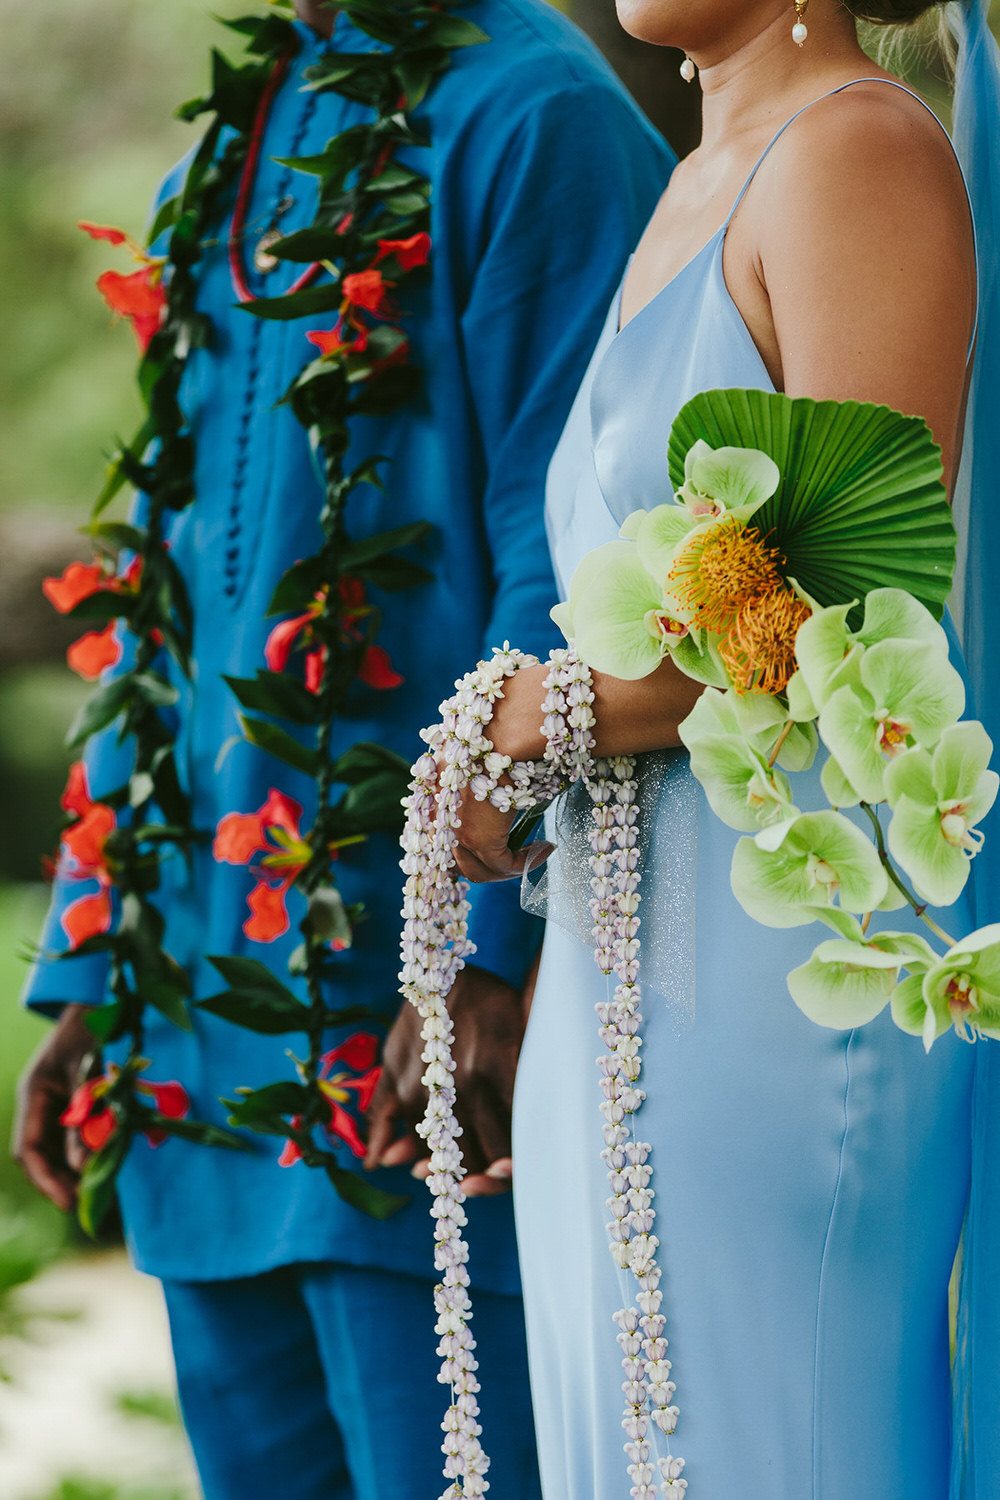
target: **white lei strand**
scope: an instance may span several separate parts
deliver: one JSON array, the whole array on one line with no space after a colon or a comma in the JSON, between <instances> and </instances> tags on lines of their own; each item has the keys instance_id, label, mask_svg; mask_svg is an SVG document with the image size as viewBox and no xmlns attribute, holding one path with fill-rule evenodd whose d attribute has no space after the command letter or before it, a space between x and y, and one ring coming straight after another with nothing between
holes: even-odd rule
<instances>
[{"instance_id":1,"label":"white lei strand","mask_svg":"<svg viewBox=\"0 0 1000 1500\"><path fill-rule=\"evenodd\" d=\"M442 723L422 735L430 749L414 766L403 841L405 882L401 988L421 1014L428 1107L420 1131L430 1147L436 1268L443 1276L435 1291L442 1382L451 1386L452 1399L444 1420L445 1475L450 1483L441 1500L485 1494L489 1461L482 1447L466 1243L460 1127L455 1116L453 1030L445 999L473 947L467 937L467 885L454 873L460 806L465 786L503 810L531 807L582 779L594 803L590 858L595 958L603 973L618 980L611 999L597 1006L605 1055L600 1059L604 1147L602 1157L609 1171L610 1250L621 1273L636 1278L635 1302L613 1315L622 1352L625 1446L633 1500L683 1500L687 1486L680 1457L653 1458L657 1434L672 1435L678 1418L664 1332L648 1143L635 1141L631 1123L645 1096L640 1087L641 1017L639 984L639 886L635 761L625 757L595 763L591 675L572 649L552 652L545 681L543 761L516 764L495 752L485 732L508 677L537 660L505 648L456 684L456 694L441 706Z\"/></svg>"}]
</instances>

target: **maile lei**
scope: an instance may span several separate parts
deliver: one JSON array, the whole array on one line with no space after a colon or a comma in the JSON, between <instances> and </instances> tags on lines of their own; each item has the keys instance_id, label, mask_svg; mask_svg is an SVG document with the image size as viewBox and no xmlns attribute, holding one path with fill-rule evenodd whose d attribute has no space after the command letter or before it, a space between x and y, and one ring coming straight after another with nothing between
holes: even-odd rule
<instances>
[{"instance_id":1,"label":"maile lei","mask_svg":"<svg viewBox=\"0 0 1000 1500\"><path fill-rule=\"evenodd\" d=\"M190 980L164 946L165 922L156 904L162 859L182 856L210 831L196 829L178 769L169 712L179 695L172 677L190 675L192 624L189 596L167 545L171 516L193 503L193 436L178 398L188 354L213 340L212 323L197 308L198 262L235 200L231 256L237 286L248 314L283 319L333 315L332 325L306 334L316 351L284 395L314 450L323 480L320 549L290 569L276 589L266 661L253 679L231 681L249 742L316 779L313 826L302 828L302 808L277 790L257 813L235 812L214 832L217 858L253 865L258 878L247 935L268 941L288 928L285 898L292 888L305 898L302 939L289 967L306 985L307 1006L263 963L239 956L213 959L228 988L203 1008L264 1034L307 1033L309 1049L294 1078L238 1094L230 1123L288 1139L281 1160L322 1167L339 1193L368 1212L388 1214L398 1203L341 1166L335 1141L363 1149L344 1102L365 1096L375 1080L374 1039L362 1033L324 1054L323 1033L369 1013L331 1009L323 989L359 915L344 906L333 874L338 848L399 827L407 766L379 744L362 743L332 759L332 725L357 674L382 687L394 682L386 654L372 640L377 618L365 601L365 583L405 589L427 576L403 551L429 529L422 522L353 542L347 524L348 503L360 487L379 483L377 461L350 472L345 462L354 417L394 409L419 388L396 294L429 259L429 181L397 156L400 149L427 143L410 116L460 47L486 40L484 32L437 0L344 0L337 8L380 47L358 52L329 50L308 73L308 88L335 92L366 107L370 116L331 140L319 155L290 162L317 181L317 209L311 226L267 244L268 254L306 267L287 295L251 300L242 281L241 218L270 102L298 45L288 5L279 0L270 13L226 23L244 40L245 53L236 65L214 52L211 91L180 109L182 119L210 118L179 193L162 205L150 230L150 244L166 238L166 254L156 256L118 230L84 223L89 234L131 252L134 270L105 272L97 284L110 306L131 321L140 347L139 386L146 413L138 434L115 457L86 529L97 554L44 586L53 606L90 627L68 652L71 666L99 683L72 725L67 741L75 750L112 725L131 747L131 771L120 787L91 789L83 761L74 764L61 804L69 819L61 839L60 874L98 884L63 913L70 958L99 951L109 955L111 1002L88 1018L97 1043L125 1040L125 1061L81 1085L65 1117L93 1148L81 1182L80 1217L94 1231L111 1202L116 1174L136 1133L174 1134L220 1146L239 1144L238 1136L188 1119L188 1099L180 1083L153 1084L145 1079L143 1011L151 1004L178 1026L190 1028ZM130 523L105 520L106 508L127 483L143 497Z\"/></svg>"},{"instance_id":2,"label":"maile lei","mask_svg":"<svg viewBox=\"0 0 1000 1500\"><path fill-rule=\"evenodd\" d=\"M671 1442L679 1419L663 1309L650 1144L641 1139L640 880L642 814L634 758L594 760L592 669L631 681L654 672L666 658L706 687L678 732L713 811L736 832L731 879L734 894L751 918L775 928L824 924L829 936L787 977L790 996L811 1021L840 1030L870 1024L888 1007L895 1023L930 1047L951 1028L965 1041L1000 1036L1000 922L953 938L935 912L961 898L1000 779L988 766L993 746L981 723L962 719L966 697L939 620L952 582L957 541L942 480L941 454L924 422L872 404L801 401L756 390L706 391L681 409L667 450L675 501L624 517L620 538L584 556L554 617L571 645L550 655L543 712L544 759L516 765L493 750L488 727L507 678L534 661L506 648L460 681L413 772L403 848L406 877L401 985L421 1016L429 1105L422 1129L430 1148L443 1380L453 1389L445 1424L447 1495L480 1494L488 1463L480 1443L451 1032L445 997L468 952L466 891L454 868L465 791L504 810L528 810L580 781L591 799L589 898L595 959L609 986L597 1009L604 1054L598 1059L610 1250L619 1273L624 1304L613 1315L622 1361L626 1468L635 1500L680 1500L690 1484ZM882 916L909 907L909 922L893 931ZM797 803L819 793L827 805L802 811Z\"/></svg>"}]
</instances>

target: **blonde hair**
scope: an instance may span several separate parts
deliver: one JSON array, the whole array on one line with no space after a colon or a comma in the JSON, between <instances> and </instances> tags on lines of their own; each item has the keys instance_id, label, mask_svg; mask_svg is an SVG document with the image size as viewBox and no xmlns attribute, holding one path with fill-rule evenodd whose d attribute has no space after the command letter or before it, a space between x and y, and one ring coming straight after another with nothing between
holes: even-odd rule
<instances>
[{"instance_id":1,"label":"blonde hair","mask_svg":"<svg viewBox=\"0 0 1000 1500\"><path fill-rule=\"evenodd\" d=\"M904 75L920 64L942 59L949 71L954 63L955 45L954 36L948 22L945 4L935 3L928 5L911 19L902 21L891 20L884 14L891 9L904 9L900 6L856 3L844 0L846 7L858 20L860 38L866 50L888 71Z\"/></svg>"}]
</instances>

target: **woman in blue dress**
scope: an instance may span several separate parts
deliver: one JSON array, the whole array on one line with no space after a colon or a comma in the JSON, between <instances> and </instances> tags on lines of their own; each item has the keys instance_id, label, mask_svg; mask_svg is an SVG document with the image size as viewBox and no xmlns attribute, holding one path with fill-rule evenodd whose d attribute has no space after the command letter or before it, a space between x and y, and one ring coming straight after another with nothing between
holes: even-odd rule
<instances>
[{"instance_id":1,"label":"woman in blue dress","mask_svg":"<svg viewBox=\"0 0 1000 1500\"><path fill-rule=\"evenodd\" d=\"M736 834L715 819L677 751L659 813L676 868L691 871L679 889L644 881L644 915L681 900L694 922L676 922L658 967L683 989L690 966L697 998L694 1025L679 1028L668 996L645 996L643 1137L652 1143L664 1297L689 1500L996 1500L1000 1487L1000 1339L990 1277L1000 1249L990 1178L990 1112L1000 1128L1000 1052L992 1042L971 1048L949 1033L929 1056L887 1016L853 1033L817 1028L789 1001L785 975L812 952L814 932L756 927L731 894L728 871ZM676 170L627 271L549 472L548 528L562 591L584 553L613 538L626 513L671 499L664 447L674 415L705 388L744 386L819 398L874 400L927 418L942 447L949 484L956 482L977 315L976 242L968 192L950 140L927 106L865 57L856 40L856 16L885 21L936 9L922 4L812 0L808 11L780 0L619 0L626 29L650 41L683 47L700 73L705 106L703 145ZM514 1177L545 1500L616 1500L661 1492L630 1487L622 1454L621 1371L611 1314L622 1305L618 1276L608 1251L594 1009L606 990L587 944L550 921L517 1088ZM677 728L699 690L668 664L637 684L595 675L598 754L623 754L678 746ZM490 730L497 748L521 760L540 755L541 668L515 676ZM501 815L477 803L464 816L462 868L474 880L515 872ZM965 1270L953 1412L947 1288L963 1229ZM986 46L985 10L964 6L957 20ZM977 914L970 895L955 922L992 921L981 883ZM970 602L990 564L984 555L968 581Z\"/></svg>"}]
</instances>

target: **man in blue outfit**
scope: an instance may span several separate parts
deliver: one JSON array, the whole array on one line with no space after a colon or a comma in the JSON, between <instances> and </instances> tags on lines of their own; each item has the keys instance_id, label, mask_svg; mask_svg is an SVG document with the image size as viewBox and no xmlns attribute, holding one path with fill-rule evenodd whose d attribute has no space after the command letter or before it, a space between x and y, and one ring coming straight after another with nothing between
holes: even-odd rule
<instances>
[{"instance_id":1,"label":"man in blue outfit","mask_svg":"<svg viewBox=\"0 0 1000 1500\"><path fill-rule=\"evenodd\" d=\"M460 52L415 115L429 130L433 254L426 284L407 297L407 330L424 383L420 399L384 416L367 417L352 438L350 466L378 453L389 457L386 492L373 494L360 534L425 519L436 529L432 581L400 595L371 590L400 686L370 694L334 749L372 738L413 759L418 734L456 677L503 640L543 654L553 642L547 613L554 598L542 513L544 472L629 252L667 179L672 159L590 45L543 0L480 0L462 9L491 39ZM389 1127L415 1108L406 1019L391 1033L369 1168L411 1204L387 1223L363 1216L334 1194L323 1172L279 1167L269 1138L231 1154L172 1139L159 1151L135 1144L119 1181L123 1218L135 1265L164 1282L183 1410L207 1500L425 1500L439 1492L441 1388L436 1384L432 1244L425 1189L413 1183ZM312 784L238 738L237 706L222 676L250 677L264 661L269 596L289 564L315 551L320 492L303 429L277 400L306 361L305 323L253 319L238 309L224 235L199 260L199 305L213 324L212 342L189 357L180 399L196 440L196 503L177 518L168 540L194 603L196 674L178 704L178 755L200 828L265 803L271 784L308 805ZM472 1166L496 1192L470 1204L470 1235L491 1489L497 1500L531 1500L538 1492L510 1197L504 1194L511 1078L522 1027L522 990L540 935L509 886L477 889L470 932L479 950L453 995L459 1055L476 1056L484 1107L466 1129ZM18 1153L33 1181L65 1209L75 1198L74 1148L58 1123L90 1040L82 1016L106 999L107 965L98 953L66 963L37 962L27 1002L59 1020L24 1082ZM279 224L285 234L311 222L310 189L275 158L310 155L353 122L358 107L336 94L302 91L303 71L326 51L377 46L319 0L296 0L298 52L272 104L246 217L249 232ZM205 954L261 952L245 933L247 871L214 861L208 848L166 864L158 904L167 921L165 947L189 970L196 999L219 989ZM182 1080L200 1120L224 1120L220 1097L283 1075L285 1038L266 1038L199 1011L188 1034L153 1015L144 1044L160 1077ZM396 1003L401 880L393 841L345 852L337 876L346 901L363 902L368 916L342 963L343 1000L390 1010ZM252 252L243 257L252 294L281 295L297 269ZM115 744L100 736L87 750L90 788L114 785ZM81 886L58 880L43 948L65 948L60 917ZM265 956L279 974L296 939L287 934Z\"/></svg>"}]
</instances>

